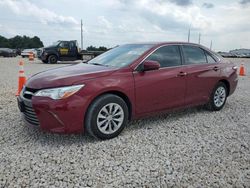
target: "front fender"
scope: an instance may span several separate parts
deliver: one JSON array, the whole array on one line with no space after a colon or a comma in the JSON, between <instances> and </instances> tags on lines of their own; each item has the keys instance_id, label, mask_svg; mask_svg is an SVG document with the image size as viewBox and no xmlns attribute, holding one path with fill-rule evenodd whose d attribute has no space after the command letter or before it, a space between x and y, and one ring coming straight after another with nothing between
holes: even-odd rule
<instances>
[{"instance_id":1,"label":"front fender","mask_svg":"<svg viewBox=\"0 0 250 188\"><path fill-rule=\"evenodd\" d=\"M46 58L47 58L51 55L56 55L58 59L59 57L60 56L58 52L54 50L47 50L49 51L44 51L43 56L46 54Z\"/></svg>"},{"instance_id":2,"label":"front fender","mask_svg":"<svg viewBox=\"0 0 250 188\"><path fill-rule=\"evenodd\" d=\"M105 77L88 80L85 81L85 87L83 88L83 92L85 92L81 95L87 98L88 98L88 102L87 106L88 106L98 97L103 94L107 93L120 94L121 96L125 96L129 101L130 102L132 111L131 110L132 118L135 113L134 108L135 110L135 99L134 82L133 77L131 72L125 72L123 73L119 73L115 75L110 76L106 78Z\"/></svg>"}]
</instances>

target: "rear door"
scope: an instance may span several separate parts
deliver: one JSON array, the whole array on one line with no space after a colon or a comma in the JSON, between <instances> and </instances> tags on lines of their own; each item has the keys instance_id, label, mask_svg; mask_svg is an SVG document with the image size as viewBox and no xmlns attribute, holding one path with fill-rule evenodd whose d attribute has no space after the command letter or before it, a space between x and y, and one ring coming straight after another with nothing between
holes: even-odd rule
<instances>
[{"instance_id":1,"label":"rear door","mask_svg":"<svg viewBox=\"0 0 250 188\"><path fill-rule=\"evenodd\" d=\"M152 112L159 111L166 109L178 107L184 105L185 98L186 84L186 80L185 75L183 72L182 61L180 53L180 48L176 45L172 45L170 46L165 46L161 47L151 54L146 60L153 60L159 62L161 66L160 70L156 70L141 72L136 71L132 74L134 74L135 85L136 105L136 113L140 114Z\"/></svg>"},{"instance_id":2,"label":"rear door","mask_svg":"<svg viewBox=\"0 0 250 188\"><path fill-rule=\"evenodd\" d=\"M205 103L207 102L212 91L215 85L218 81L220 74L220 65L209 52L197 46L187 45L183 45L182 48L185 66L185 72L187 72L187 87L186 104L188 105L192 105Z\"/></svg>"}]
</instances>

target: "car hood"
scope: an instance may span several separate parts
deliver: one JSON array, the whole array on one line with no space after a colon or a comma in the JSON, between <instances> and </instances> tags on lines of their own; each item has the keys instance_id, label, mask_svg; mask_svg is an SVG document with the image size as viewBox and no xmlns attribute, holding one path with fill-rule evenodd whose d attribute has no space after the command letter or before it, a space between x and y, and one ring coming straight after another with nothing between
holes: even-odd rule
<instances>
[{"instance_id":1,"label":"car hood","mask_svg":"<svg viewBox=\"0 0 250 188\"><path fill-rule=\"evenodd\" d=\"M76 84L80 84L84 82L84 80L92 79L109 75L116 70L117 70L117 68L94 65L82 63L80 63L76 65L65 66L60 68L52 69L42 72L36 74L29 78L25 85L26 87L34 89L52 88L59 87L67 86Z\"/></svg>"}]
</instances>

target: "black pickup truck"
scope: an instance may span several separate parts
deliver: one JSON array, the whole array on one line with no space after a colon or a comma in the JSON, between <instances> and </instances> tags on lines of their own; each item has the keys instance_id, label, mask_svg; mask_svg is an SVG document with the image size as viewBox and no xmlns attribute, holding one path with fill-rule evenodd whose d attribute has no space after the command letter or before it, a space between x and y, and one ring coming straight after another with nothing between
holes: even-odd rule
<instances>
[{"instance_id":1,"label":"black pickup truck","mask_svg":"<svg viewBox=\"0 0 250 188\"><path fill-rule=\"evenodd\" d=\"M52 45L38 50L38 58L40 59L45 63L49 63L54 64L58 62L59 61L69 61L80 60L87 61L99 55L105 51L86 51L84 50L80 51L76 40L71 40L73 41L58 41L52 44Z\"/></svg>"}]
</instances>

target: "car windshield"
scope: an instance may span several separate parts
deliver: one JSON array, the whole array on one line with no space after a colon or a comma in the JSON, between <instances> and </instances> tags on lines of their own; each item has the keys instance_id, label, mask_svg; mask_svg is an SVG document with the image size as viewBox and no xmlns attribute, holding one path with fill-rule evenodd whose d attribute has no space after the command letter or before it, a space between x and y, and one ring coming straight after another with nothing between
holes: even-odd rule
<instances>
[{"instance_id":1,"label":"car windshield","mask_svg":"<svg viewBox=\"0 0 250 188\"><path fill-rule=\"evenodd\" d=\"M130 64L145 52L150 49L153 45L151 44L127 44L115 48L111 50L100 55L93 59L88 62L89 64L93 64L106 66L119 67L119 68L124 67Z\"/></svg>"},{"instance_id":2,"label":"car windshield","mask_svg":"<svg viewBox=\"0 0 250 188\"><path fill-rule=\"evenodd\" d=\"M61 41L57 41L52 44L53 46L57 46Z\"/></svg>"},{"instance_id":3,"label":"car windshield","mask_svg":"<svg viewBox=\"0 0 250 188\"><path fill-rule=\"evenodd\" d=\"M53 47L58 45L61 41L57 41L55 42L54 42L50 45L46 47Z\"/></svg>"}]
</instances>

